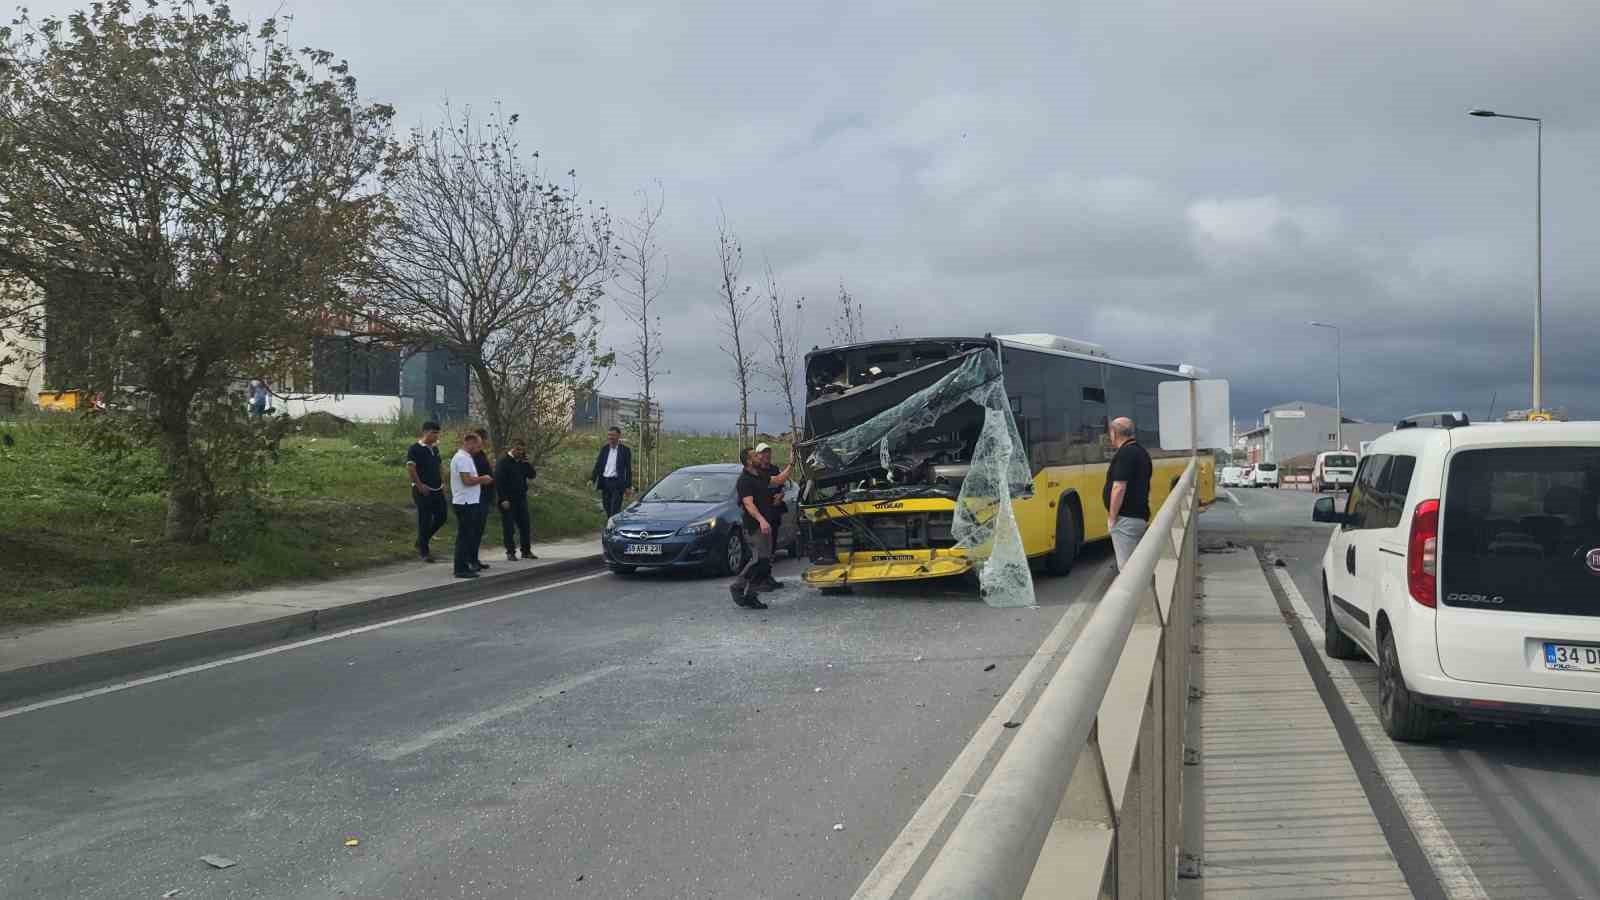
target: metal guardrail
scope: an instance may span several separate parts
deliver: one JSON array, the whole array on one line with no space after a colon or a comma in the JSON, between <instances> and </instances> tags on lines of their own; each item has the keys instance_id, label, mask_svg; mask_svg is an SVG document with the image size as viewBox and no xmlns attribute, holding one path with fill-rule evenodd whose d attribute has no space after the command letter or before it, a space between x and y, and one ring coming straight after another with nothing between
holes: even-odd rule
<instances>
[{"instance_id":1,"label":"metal guardrail","mask_svg":"<svg viewBox=\"0 0 1600 900\"><path fill-rule=\"evenodd\" d=\"M1176 888L1191 628L1196 587L1197 459L1174 488L1121 573L1109 588L1012 742L919 883L912 900L1011 900L1045 898L1171 898Z\"/></svg>"}]
</instances>

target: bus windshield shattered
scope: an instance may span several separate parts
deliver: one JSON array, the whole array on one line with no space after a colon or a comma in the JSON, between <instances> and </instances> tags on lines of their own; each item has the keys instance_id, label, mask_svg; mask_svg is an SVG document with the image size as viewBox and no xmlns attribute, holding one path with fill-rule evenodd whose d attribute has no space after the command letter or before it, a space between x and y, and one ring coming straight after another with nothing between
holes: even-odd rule
<instances>
[{"instance_id":1,"label":"bus windshield shattered","mask_svg":"<svg viewBox=\"0 0 1600 900\"><path fill-rule=\"evenodd\" d=\"M815 353L807 359L807 439L801 446L807 473L800 501L806 514L809 552L817 565L806 573L806 581L826 587L862 581L887 581L959 574L976 569L985 602L998 606L1032 605L1032 579L1011 501L1032 491L1032 474L1006 394L998 345L988 340L898 341Z\"/></svg>"}]
</instances>

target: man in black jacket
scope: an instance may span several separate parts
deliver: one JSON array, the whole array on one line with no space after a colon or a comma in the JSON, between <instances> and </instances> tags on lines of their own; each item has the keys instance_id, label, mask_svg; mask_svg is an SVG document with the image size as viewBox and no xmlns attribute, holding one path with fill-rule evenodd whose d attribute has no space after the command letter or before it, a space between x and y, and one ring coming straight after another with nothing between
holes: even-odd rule
<instances>
[{"instance_id":1,"label":"man in black jacket","mask_svg":"<svg viewBox=\"0 0 1600 900\"><path fill-rule=\"evenodd\" d=\"M601 493L606 517L610 518L621 510L624 496L633 486L630 449L621 443L621 429L613 425L607 432L607 442L600 450L593 468L590 480Z\"/></svg>"},{"instance_id":2,"label":"man in black jacket","mask_svg":"<svg viewBox=\"0 0 1600 900\"><path fill-rule=\"evenodd\" d=\"M508 453L499 459L494 475L494 483L498 492L504 544L508 561L516 561L518 545L524 560L537 559L531 548L531 524L528 506L528 484L536 475L536 470L527 459L525 441L516 439ZM515 540L520 537L520 544Z\"/></svg>"},{"instance_id":3,"label":"man in black jacket","mask_svg":"<svg viewBox=\"0 0 1600 900\"><path fill-rule=\"evenodd\" d=\"M492 480L482 485L480 501L476 506L476 512L478 516L477 531L480 541L485 531L490 510L496 509L496 484ZM474 431L480 439L480 447L472 454L478 476L494 476L494 466L487 452L490 438L486 429L479 428ZM486 571L489 567L476 557L478 547L475 546L475 568Z\"/></svg>"}]
</instances>

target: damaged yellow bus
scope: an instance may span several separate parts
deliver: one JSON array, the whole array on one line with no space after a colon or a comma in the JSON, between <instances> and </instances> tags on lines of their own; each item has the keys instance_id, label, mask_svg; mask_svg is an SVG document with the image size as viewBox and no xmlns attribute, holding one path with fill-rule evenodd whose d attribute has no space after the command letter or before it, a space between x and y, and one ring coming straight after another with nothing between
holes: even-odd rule
<instances>
[{"instance_id":1,"label":"damaged yellow bus","mask_svg":"<svg viewBox=\"0 0 1600 900\"><path fill-rule=\"evenodd\" d=\"M806 583L829 590L856 583L904 581L960 575L972 571L978 562L963 540L959 500L974 508L971 478L987 478L986 493L1006 482L1026 557L1053 575L1070 571L1083 544L1109 538L1102 488L1112 453L1107 432L1108 419L1129 415L1136 424L1140 441L1153 457L1152 512L1162 504L1186 467L1189 453L1159 450L1159 383L1188 380L1179 370L1114 361L1095 345L1051 335L1033 334L992 337L900 339L815 350L805 358L806 412L800 451L806 467L799 495L803 548L812 563L803 576ZM985 434L986 416L993 426L997 398L1014 425L1015 452L997 461L993 430ZM1198 482L1203 505L1214 501L1213 455L1202 450ZM1013 442L1001 439L1000 454Z\"/></svg>"}]
</instances>

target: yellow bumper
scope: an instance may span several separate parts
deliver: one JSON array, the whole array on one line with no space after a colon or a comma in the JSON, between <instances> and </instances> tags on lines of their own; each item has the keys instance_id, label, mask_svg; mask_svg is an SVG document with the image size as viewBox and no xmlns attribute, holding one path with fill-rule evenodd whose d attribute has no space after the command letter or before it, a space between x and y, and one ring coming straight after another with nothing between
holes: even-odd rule
<instances>
[{"instance_id":1,"label":"yellow bumper","mask_svg":"<svg viewBox=\"0 0 1600 900\"><path fill-rule=\"evenodd\" d=\"M805 571L802 577L807 584L819 587L836 587L855 583L909 581L958 575L970 571L974 564L963 552L948 550L924 550L879 551L854 553L844 560L834 563L815 565Z\"/></svg>"}]
</instances>

